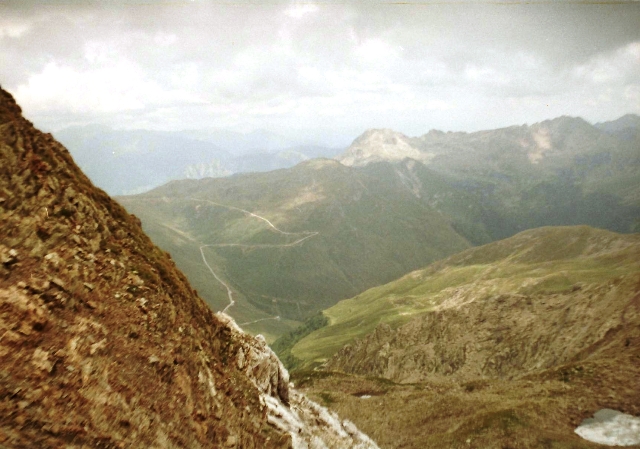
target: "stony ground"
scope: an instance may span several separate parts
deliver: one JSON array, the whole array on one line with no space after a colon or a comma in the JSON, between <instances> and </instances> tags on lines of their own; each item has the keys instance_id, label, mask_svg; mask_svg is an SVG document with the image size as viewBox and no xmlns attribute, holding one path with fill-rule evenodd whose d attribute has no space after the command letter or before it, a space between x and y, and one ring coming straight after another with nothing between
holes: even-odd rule
<instances>
[{"instance_id":1,"label":"stony ground","mask_svg":"<svg viewBox=\"0 0 640 449\"><path fill-rule=\"evenodd\" d=\"M243 333L227 315L213 313L176 268L169 255L153 245L141 228L139 220L94 186L74 164L67 150L47 134L40 133L22 115L11 95L0 89L0 448L260 448L307 448L311 442L319 447L377 449L376 445L356 428L289 388L288 374L264 341Z\"/></svg>"},{"instance_id":2,"label":"stony ground","mask_svg":"<svg viewBox=\"0 0 640 449\"><path fill-rule=\"evenodd\" d=\"M480 379L464 382L443 378L412 384L397 384L385 379L326 372L301 372L294 375L293 379L297 386L311 397L349 419L386 449L397 448L433 449L440 448L516 449L553 448L594 448L603 446L584 440L573 432L581 422L603 408L619 410L634 416L640 416L640 392L637 381L640 377L640 336L637 332L628 347L624 337L606 350L620 353L612 357L601 357L568 364L532 375L510 380Z\"/></svg>"}]
</instances>

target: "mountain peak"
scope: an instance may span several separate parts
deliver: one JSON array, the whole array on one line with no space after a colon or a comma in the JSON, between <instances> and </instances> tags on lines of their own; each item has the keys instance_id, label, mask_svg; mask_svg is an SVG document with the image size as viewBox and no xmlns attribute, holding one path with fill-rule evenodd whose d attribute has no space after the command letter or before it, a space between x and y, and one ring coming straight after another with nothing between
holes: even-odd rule
<instances>
[{"instance_id":1,"label":"mountain peak","mask_svg":"<svg viewBox=\"0 0 640 449\"><path fill-rule=\"evenodd\" d=\"M387 161L400 161L406 158L412 158L420 161L424 156L414 143L414 139L410 138L403 134L389 129L370 129L354 140L352 144L338 160L345 165L354 166L361 166L372 162Z\"/></svg>"},{"instance_id":2,"label":"mountain peak","mask_svg":"<svg viewBox=\"0 0 640 449\"><path fill-rule=\"evenodd\" d=\"M637 133L640 128L640 116L633 114L627 114L615 120L598 123L595 126L599 129L607 133L615 135L627 140L631 140Z\"/></svg>"}]
</instances>

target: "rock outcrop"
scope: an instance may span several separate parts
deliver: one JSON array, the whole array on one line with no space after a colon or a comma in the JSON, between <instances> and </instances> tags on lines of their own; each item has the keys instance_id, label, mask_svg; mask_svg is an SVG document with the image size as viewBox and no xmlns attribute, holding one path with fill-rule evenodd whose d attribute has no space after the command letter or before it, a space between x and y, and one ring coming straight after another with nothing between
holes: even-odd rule
<instances>
[{"instance_id":1,"label":"rock outcrop","mask_svg":"<svg viewBox=\"0 0 640 449\"><path fill-rule=\"evenodd\" d=\"M419 147L419 143L416 138L411 138L389 129L373 129L367 131L356 139L343 155L337 158L342 164L350 166L363 166L371 163L383 161L392 161L397 162L409 158L424 162L428 162L433 155L430 153L421 151Z\"/></svg>"},{"instance_id":2,"label":"rock outcrop","mask_svg":"<svg viewBox=\"0 0 640 449\"><path fill-rule=\"evenodd\" d=\"M640 239L638 235L619 235L585 227L566 227L527 231L509 239L463 252L403 278L425 296L435 295L430 279L464 279L465 274L454 269L466 266L468 279L439 290L438 305L395 329L383 323L367 336L345 346L328 361L328 369L369 376L383 377L399 382L418 382L445 376L461 380L484 378L512 378L560 366L574 361L601 357L614 338L624 342L625 351L640 347L640 272L637 262L640 256ZM399 281L396 291L389 287L384 292L409 300L408 288ZM579 275L583 281L573 283L569 280Z\"/></svg>"},{"instance_id":3,"label":"rock outcrop","mask_svg":"<svg viewBox=\"0 0 640 449\"><path fill-rule=\"evenodd\" d=\"M348 422L343 422L290 388L286 370L262 340L245 335L228 316L214 314L194 291L166 253L154 246L142 231L139 220L93 185L74 163L66 149L47 134L40 133L21 114L21 110L10 95L0 89L0 447L89 447L236 448L377 447Z\"/></svg>"}]
</instances>

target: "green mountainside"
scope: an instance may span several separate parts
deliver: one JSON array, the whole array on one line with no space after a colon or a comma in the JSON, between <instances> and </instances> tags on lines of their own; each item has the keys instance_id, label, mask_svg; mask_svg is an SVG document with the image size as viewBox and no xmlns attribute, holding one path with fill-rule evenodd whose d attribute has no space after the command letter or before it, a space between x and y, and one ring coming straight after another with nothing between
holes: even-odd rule
<instances>
[{"instance_id":1,"label":"green mountainside","mask_svg":"<svg viewBox=\"0 0 640 449\"><path fill-rule=\"evenodd\" d=\"M640 227L640 135L633 115L617 121L593 126L579 118L563 117L535 124L473 133L445 133L434 130L421 137L409 138L389 130L370 130L357 139L340 159L349 166L327 159L309 160L289 169L238 175L229 178L175 181L142 195L119 198L127 209L139 216L154 241L171 254L214 309L224 309L230 302L224 282L237 300L228 311L251 332L263 332L269 340L292 329L316 312L370 288L473 245L480 245L505 238L524 230L544 226L587 225L619 232L632 232Z\"/></svg>"},{"instance_id":2,"label":"green mountainside","mask_svg":"<svg viewBox=\"0 0 640 449\"><path fill-rule=\"evenodd\" d=\"M636 386L640 373L640 234L623 235L584 226L572 227L548 227L526 231L507 239L470 249L347 300L323 311L330 324L310 332L291 347L279 347L297 366L293 380L300 389L352 421L387 448L588 448L601 447L580 438L573 430L600 409L612 409L636 416L640 415L640 392Z\"/></svg>"},{"instance_id":3,"label":"green mountainside","mask_svg":"<svg viewBox=\"0 0 640 449\"><path fill-rule=\"evenodd\" d=\"M415 319L433 328L433 321L457 313L464 315L455 317L463 327L458 335L467 335L471 327L463 322L465 316L477 310L478 320L484 319L488 309L502 311L495 318L509 324L506 329L524 336L524 330L510 322L520 314L536 318L536 324L528 331L547 334L549 338L568 332L566 308L573 308L571 313L575 318L574 325L586 326L581 313L590 313L603 307L606 314L613 314L629 300L628 293L637 290L637 278L640 271L640 234L622 235L583 226L575 227L550 227L526 231L508 239L470 249L406 275L388 284L373 288L339 303L323 312L330 324L311 333L292 348L291 353L303 362L302 366L312 366L326 362L343 347L367 336L382 324L381 331L389 333ZM619 294L603 300L614 284ZM556 323L546 328L535 327L548 319ZM413 376L409 369L404 369L397 379ZM332 366L346 368L347 362L333 360ZM496 321L489 321L490 326L497 326ZM579 307L580 300L589 306ZM615 309L608 301L617 302ZM525 357L526 364L535 362ZM590 340L581 339L583 345ZM448 355L442 359L453 360Z\"/></svg>"},{"instance_id":4,"label":"green mountainside","mask_svg":"<svg viewBox=\"0 0 640 449\"><path fill-rule=\"evenodd\" d=\"M202 254L214 271L231 287L237 301L228 311L242 324L262 320L246 326L249 330L263 332L269 336L281 334L313 313L375 285L387 282L407 272L470 246L469 242L452 227L451 221L404 186L390 165L381 170L362 170L346 167L335 161L318 159L303 163L291 169L233 176L228 178L173 182L142 195L118 198L127 209L141 218L146 232L162 247L169 252L214 309L223 309L229 302L226 291L203 263Z\"/></svg>"},{"instance_id":5,"label":"green mountainside","mask_svg":"<svg viewBox=\"0 0 640 449\"><path fill-rule=\"evenodd\" d=\"M579 118L561 117L539 123L471 133L431 131L423 136L411 138L389 130L371 130L362 135L339 159L348 165L366 167L378 162L391 161L398 163L408 157L418 160L445 178L451 186L473 197L475 206L481 213L474 221L492 240L505 238L523 230L542 226L586 224L619 232L632 232L640 228L640 116L628 115L618 120L594 126ZM436 198L439 204L447 203L446 198Z\"/></svg>"}]
</instances>

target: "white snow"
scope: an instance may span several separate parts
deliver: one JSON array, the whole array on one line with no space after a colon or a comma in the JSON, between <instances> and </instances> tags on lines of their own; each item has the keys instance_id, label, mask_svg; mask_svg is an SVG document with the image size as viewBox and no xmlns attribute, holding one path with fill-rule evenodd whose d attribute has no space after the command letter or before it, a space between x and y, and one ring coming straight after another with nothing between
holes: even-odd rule
<instances>
[{"instance_id":1,"label":"white snow","mask_svg":"<svg viewBox=\"0 0 640 449\"><path fill-rule=\"evenodd\" d=\"M594 418L586 419L574 430L578 435L587 440L596 443L611 446L627 446L640 445L640 417L636 417L613 410L609 409L602 409L594 414Z\"/></svg>"}]
</instances>

